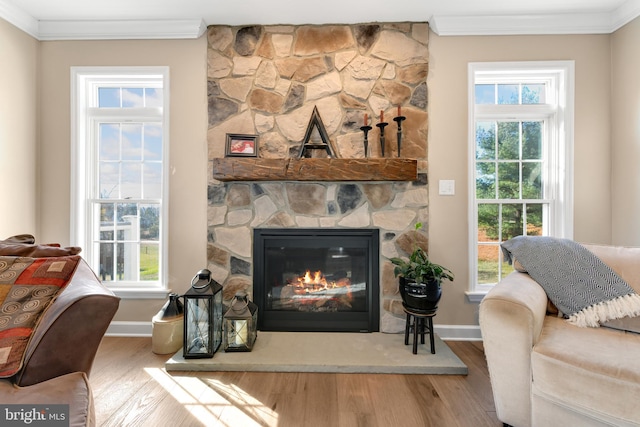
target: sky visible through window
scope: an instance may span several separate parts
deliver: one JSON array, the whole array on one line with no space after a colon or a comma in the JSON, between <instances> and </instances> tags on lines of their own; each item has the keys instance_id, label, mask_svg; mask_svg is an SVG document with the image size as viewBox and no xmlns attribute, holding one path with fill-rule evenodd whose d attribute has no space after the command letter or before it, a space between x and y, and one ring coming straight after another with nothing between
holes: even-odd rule
<instances>
[{"instance_id":1,"label":"sky visible through window","mask_svg":"<svg viewBox=\"0 0 640 427\"><path fill-rule=\"evenodd\" d=\"M161 199L162 165L162 124L157 122L101 122L99 126L99 193L101 199ZM150 88L100 87L98 91L98 107L108 109L162 107L163 95L162 89Z\"/></svg>"},{"instance_id":2,"label":"sky visible through window","mask_svg":"<svg viewBox=\"0 0 640 427\"><path fill-rule=\"evenodd\" d=\"M98 90L98 106L101 108L125 108L162 107L163 97L163 93L162 89L156 88L136 88L114 87L100 87Z\"/></svg>"},{"instance_id":3,"label":"sky visible through window","mask_svg":"<svg viewBox=\"0 0 640 427\"><path fill-rule=\"evenodd\" d=\"M545 103L545 83L528 83L526 84L475 84L475 104L541 104Z\"/></svg>"}]
</instances>

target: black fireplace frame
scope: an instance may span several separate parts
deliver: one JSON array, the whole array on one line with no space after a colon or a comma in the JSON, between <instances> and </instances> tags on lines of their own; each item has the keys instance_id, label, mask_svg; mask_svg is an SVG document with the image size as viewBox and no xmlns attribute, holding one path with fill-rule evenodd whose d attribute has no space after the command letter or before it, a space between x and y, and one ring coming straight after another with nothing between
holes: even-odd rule
<instances>
[{"instance_id":1,"label":"black fireplace frame","mask_svg":"<svg viewBox=\"0 0 640 427\"><path fill-rule=\"evenodd\" d=\"M315 229L303 228L254 228L253 244L253 300L258 306L258 329L264 331L319 332L378 332L380 319L380 239L379 229L375 228L353 229L319 228ZM267 310L264 279L265 265L265 243L272 243L283 238L300 240L297 244L310 247L316 247L317 239L332 238L366 240L366 246L368 262L367 303L369 310L365 312L348 312L314 313L273 310Z\"/></svg>"}]
</instances>

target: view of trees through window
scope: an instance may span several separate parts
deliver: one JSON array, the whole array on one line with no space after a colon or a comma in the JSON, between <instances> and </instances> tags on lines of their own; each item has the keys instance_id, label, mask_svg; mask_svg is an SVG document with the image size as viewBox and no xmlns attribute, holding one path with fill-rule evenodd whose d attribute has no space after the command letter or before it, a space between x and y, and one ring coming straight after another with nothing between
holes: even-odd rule
<instances>
[{"instance_id":1,"label":"view of trees through window","mask_svg":"<svg viewBox=\"0 0 640 427\"><path fill-rule=\"evenodd\" d=\"M498 120L476 120L475 131L475 145L477 229L477 283L486 284L495 283L501 278L512 271L512 267L501 261L500 243L518 235L539 235L543 233L544 221L547 204L544 200L543 172L545 168L543 150L544 120L525 120L502 119ZM476 104L539 104L544 98L544 84L477 84L476 89Z\"/></svg>"}]
</instances>

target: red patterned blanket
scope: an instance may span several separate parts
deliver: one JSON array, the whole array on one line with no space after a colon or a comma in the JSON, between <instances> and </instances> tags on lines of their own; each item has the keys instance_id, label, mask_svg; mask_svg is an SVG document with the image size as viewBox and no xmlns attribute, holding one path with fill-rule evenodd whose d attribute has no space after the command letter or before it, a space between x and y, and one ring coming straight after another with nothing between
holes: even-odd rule
<instances>
[{"instance_id":1,"label":"red patterned blanket","mask_svg":"<svg viewBox=\"0 0 640 427\"><path fill-rule=\"evenodd\" d=\"M5 256L0 256L0 378L6 378L14 375L21 369L25 352L30 338L42 315L51 303L70 281L77 267L80 256L68 256L45 258L36 258Z\"/></svg>"}]
</instances>

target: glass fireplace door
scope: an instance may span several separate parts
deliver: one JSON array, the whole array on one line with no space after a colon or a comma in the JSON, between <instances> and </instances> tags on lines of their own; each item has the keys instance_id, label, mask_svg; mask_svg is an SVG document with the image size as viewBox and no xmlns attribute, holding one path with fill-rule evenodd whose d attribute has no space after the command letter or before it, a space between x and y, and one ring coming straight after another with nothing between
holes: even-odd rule
<instances>
[{"instance_id":1,"label":"glass fireplace door","mask_svg":"<svg viewBox=\"0 0 640 427\"><path fill-rule=\"evenodd\" d=\"M305 229L259 229L254 237L254 299L259 307L258 323L261 330L316 331L368 331L378 330L379 307L378 262L379 230Z\"/></svg>"}]
</instances>

